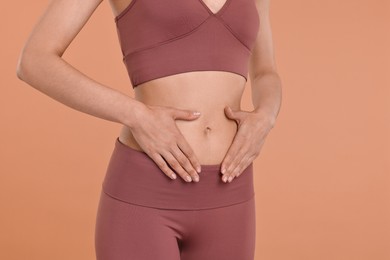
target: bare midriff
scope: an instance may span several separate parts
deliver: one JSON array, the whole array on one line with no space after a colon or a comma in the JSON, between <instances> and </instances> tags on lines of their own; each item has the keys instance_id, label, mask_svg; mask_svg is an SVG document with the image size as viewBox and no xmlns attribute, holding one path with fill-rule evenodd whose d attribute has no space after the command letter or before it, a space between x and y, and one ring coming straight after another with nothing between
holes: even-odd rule
<instances>
[{"instance_id":1,"label":"bare midriff","mask_svg":"<svg viewBox=\"0 0 390 260\"><path fill-rule=\"evenodd\" d=\"M147 105L166 106L182 109L192 110L201 112L201 115L196 119L187 121L187 120L176 119L176 125L193 150L198 159L200 164L207 165L221 163L227 152L233 140L237 130L237 125L235 121L228 118L225 114L224 110L225 106L229 106L234 110L240 109L241 101L246 82L243 76L235 73L223 71L192 71L168 76L156 79L140 84L134 88L135 99L142 102ZM134 138L129 128L124 125L119 136L120 141L131 148L142 151L142 149Z\"/></svg>"}]
</instances>

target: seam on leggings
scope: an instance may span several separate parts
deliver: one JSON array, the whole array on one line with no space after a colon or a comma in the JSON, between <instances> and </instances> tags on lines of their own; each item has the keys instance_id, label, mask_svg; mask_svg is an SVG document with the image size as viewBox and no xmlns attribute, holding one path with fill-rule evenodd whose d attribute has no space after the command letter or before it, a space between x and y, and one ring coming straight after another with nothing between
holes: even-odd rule
<instances>
[{"instance_id":1,"label":"seam on leggings","mask_svg":"<svg viewBox=\"0 0 390 260\"><path fill-rule=\"evenodd\" d=\"M173 210L188 211L192 211L207 210L220 208L232 206L239 204L244 203L251 200L255 197L255 193L253 193L251 197L242 201L237 202L232 204L219 206L204 208L196 209L188 209L170 208L166 208L154 206L149 206L132 202L126 201L115 196L110 194L104 190L101 191L113 199L114 199L125 203L143 207L158 209L163 210Z\"/></svg>"}]
</instances>

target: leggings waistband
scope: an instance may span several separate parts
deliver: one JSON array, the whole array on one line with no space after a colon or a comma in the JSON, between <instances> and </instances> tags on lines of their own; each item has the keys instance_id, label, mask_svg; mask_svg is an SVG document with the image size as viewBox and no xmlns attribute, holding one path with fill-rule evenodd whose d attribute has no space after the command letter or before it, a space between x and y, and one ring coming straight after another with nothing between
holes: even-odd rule
<instances>
[{"instance_id":1,"label":"leggings waistband","mask_svg":"<svg viewBox=\"0 0 390 260\"><path fill-rule=\"evenodd\" d=\"M248 166L239 177L234 179L231 183L224 183L221 178L220 168L221 164L201 165L200 182L186 182L178 174L175 180L169 178L145 152L135 149L121 142L117 137L102 185L102 190L109 195L117 199L127 202L144 206L165 209L195 210L213 208L236 204L251 199L255 194L253 180L253 162Z\"/></svg>"}]
</instances>

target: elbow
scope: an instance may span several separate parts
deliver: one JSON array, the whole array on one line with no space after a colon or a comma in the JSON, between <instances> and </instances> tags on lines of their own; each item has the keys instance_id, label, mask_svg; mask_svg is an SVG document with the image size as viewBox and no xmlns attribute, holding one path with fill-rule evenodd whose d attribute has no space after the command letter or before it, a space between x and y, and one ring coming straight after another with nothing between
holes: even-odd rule
<instances>
[{"instance_id":1,"label":"elbow","mask_svg":"<svg viewBox=\"0 0 390 260\"><path fill-rule=\"evenodd\" d=\"M23 64L21 63L20 58L19 58L17 62L16 69L16 75L18 79L23 80L23 74L22 70L23 70L22 68Z\"/></svg>"},{"instance_id":2,"label":"elbow","mask_svg":"<svg viewBox=\"0 0 390 260\"><path fill-rule=\"evenodd\" d=\"M24 78L22 70L23 70L21 66L22 65L18 65L16 69L16 75L18 79L24 81Z\"/></svg>"},{"instance_id":3,"label":"elbow","mask_svg":"<svg viewBox=\"0 0 390 260\"><path fill-rule=\"evenodd\" d=\"M16 66L16 74L17 78L26 82L32 77L36 77L38 72L43 70L43 66L51 66L47 64L53 60L51 59L61 57L56 54L46 52L29 50L23 50L19 56Z\"/></svg>"},{"instance_id":4,"label":"elbow","mask_svg":"<svg viewBox=\"0 0 390 260\"><path fill-rule=\"evenodd\" d=\"M22 51L17 61L16 68L16 76L21 80L27 82L30 77L35 73L36 73L38 67L39 67L45 62L47 62L47 57L48 57L45 53L30 51Z\"/></svg>"},{"instance_id":5,"label":"elbow","mask_svg":"<svg viewBox=\"0 0 390 260\"><path fill-rule=\"evenodd\" d=\"M26 76L28 67L27 65L28 63L28 55L24 54L26 53L21 53L17 61L16 70L16 74L17 78L23 81L25 81Z\"/></svg>"}]
</instances>

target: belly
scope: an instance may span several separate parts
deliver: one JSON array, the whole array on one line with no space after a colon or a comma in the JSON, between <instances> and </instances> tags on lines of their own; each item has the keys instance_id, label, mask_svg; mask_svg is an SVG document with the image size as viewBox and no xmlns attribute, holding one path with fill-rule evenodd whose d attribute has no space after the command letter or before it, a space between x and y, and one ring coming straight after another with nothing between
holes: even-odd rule
<instances>
[{"instance_id":1,"label":"belly","mask_svg":"<svg viewBox=\"0 0 390 260\"><path fill-rule=\"evenodd\" d=\"M233 109L240 109L241 98L245 87L245 79L240 75L228 72L220 71L203 71L199 72L186 72L153 80L137 86L134 90L136 99L148 105L167 106L182 109L196 110L201 112L201 116L197 119L189 121L185 120L176 120L176 125L183 135L197 156L201 164L205 165L210 164L217 164L221 163L232 142L237 130L237 126L236 122L226 117L224 110L225 106L229 106ZM142 150L132 135L131 131L127 126L123 126L119 139L125 144L137 150Z\"/></svg>"}]
</instances>

